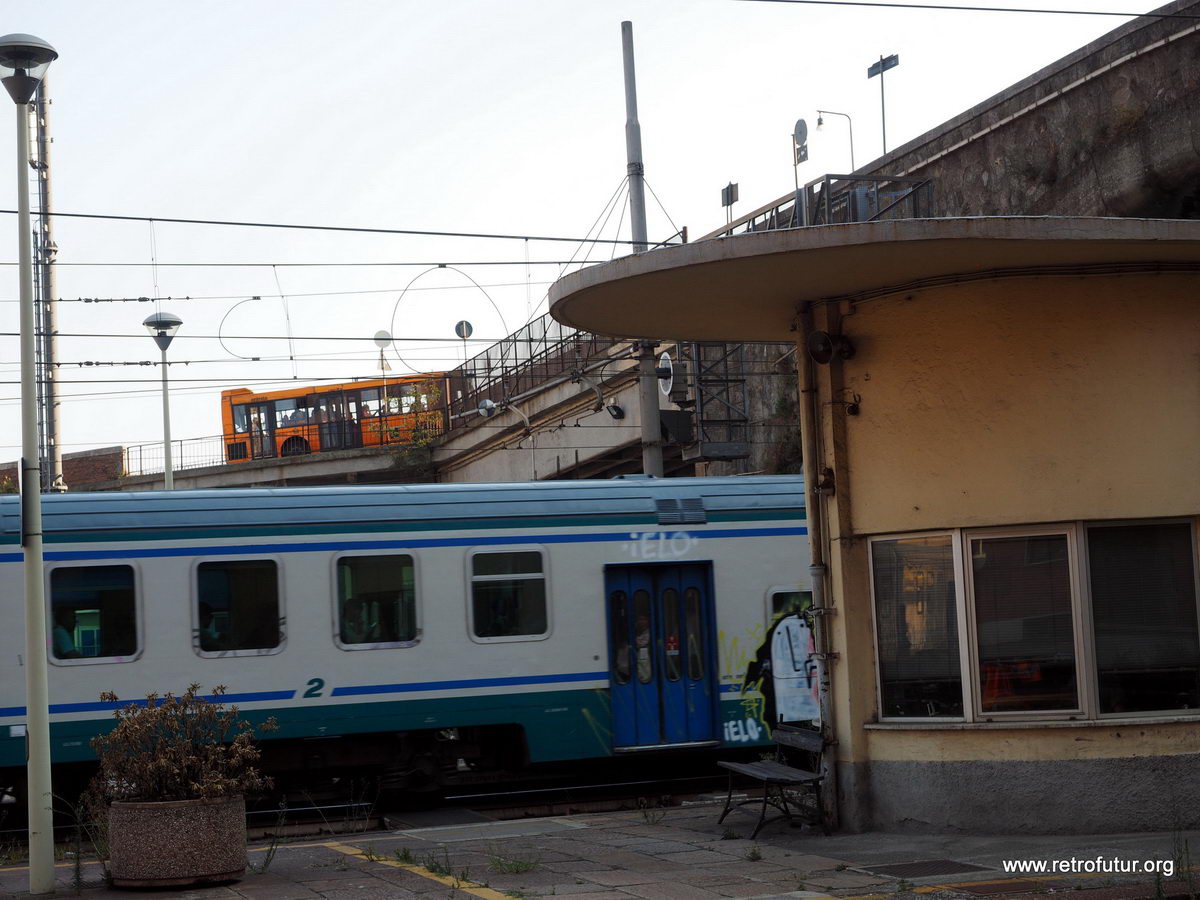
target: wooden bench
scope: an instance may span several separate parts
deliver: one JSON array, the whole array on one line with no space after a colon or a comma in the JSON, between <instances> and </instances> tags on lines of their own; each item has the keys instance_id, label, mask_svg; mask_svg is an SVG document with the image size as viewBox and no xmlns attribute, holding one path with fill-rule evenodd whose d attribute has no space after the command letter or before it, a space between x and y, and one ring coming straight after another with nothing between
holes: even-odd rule
<instances>
[{"instance_id":1,"label":"wooden bench","mask_svg":"<svg viewBox=\"0 0 1200 900\"><path fill-rule=\"evenodd\" d=\"M826 835L830 832L824 821L821 797L821 763L826 744L821 733L812 729L780 723L776 725L772 736L776 746L776 759L749 763L721 761L717 764L729 772L729 787L724 810L718 820L719 825L735 808L753 814L747 806L761 804L758 821L751 835L752 840L768 822L785 819L792 825L807 823L821 826ZM733 782L735 775L763 782L762 797L733 803ZM778 810L778 815L767 818L768 806ZM798 761L811 768L798 768L793 761ZM805 799L812 801L806 817ZM789 793L802 796L789 800Z\"/></svg>"}]
</instances>

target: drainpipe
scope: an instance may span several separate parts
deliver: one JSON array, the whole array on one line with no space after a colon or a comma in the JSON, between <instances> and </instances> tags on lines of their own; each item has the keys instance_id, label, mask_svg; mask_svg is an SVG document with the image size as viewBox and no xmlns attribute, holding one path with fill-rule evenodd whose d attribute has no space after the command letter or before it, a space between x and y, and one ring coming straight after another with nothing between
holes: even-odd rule
<instances>
[{"instance_id":1,"label":"drainpipe","mask_svg":"<svg viewBox=\"0 0 1200 900\"><path fill-rule=\"evenodd\" d=\"M823 493L831 489L820 487L820 460L818 454L819 403L813 361L806 350L808 336L813 332L812 303L804 303L798 318L799 330L797 357L800 391L802 459L807 523L811 556L809 569L812 589L812 617L816 654L822 734L831 749L822 754L823 788L821 794L825 819L832 829L838 826L838 792L835 749L836 735L833 718L831 666L836 654L831 651L827 618L833 611L826 601L826 587L828 568L825 561L827 537L823 525Z\"/></svg>"}]
</instances>

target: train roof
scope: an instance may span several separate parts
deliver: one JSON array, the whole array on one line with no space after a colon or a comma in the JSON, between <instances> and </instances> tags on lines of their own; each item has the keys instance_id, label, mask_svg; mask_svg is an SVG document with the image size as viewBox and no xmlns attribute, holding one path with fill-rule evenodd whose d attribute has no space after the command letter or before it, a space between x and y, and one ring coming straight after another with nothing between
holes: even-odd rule
<instances>
[{"instance_id":1,"label":"train roof","mask_svg":"<svg viewBox=\"0 0 1200 900\"><path fill-rule=\"evenodd\" d=\"M123 533L185 536L189 532L236 527L239 532L282 529L318 532L340 526L361 526L365 529L427 525L444 529L479 527L499 523L507 527L622 524L685 525L704 522L803 517L803 482L799 476L762 476L658 479L634 476L602 480L550 481L523 483L465 483L119 492L86 492L42 495L43 529L49 541L70 535L97 539ZM5 544L20 540L20 510L17 496L0 497L0 524Z\"/></svg>"}]
</instances>

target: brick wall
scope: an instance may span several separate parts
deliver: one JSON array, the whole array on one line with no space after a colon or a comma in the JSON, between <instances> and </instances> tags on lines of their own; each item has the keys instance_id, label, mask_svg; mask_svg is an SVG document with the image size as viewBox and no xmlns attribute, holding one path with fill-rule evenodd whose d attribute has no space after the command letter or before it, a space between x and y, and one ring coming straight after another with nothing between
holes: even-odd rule
<instances>
[{"instance_id":1,"label":"brick wall","mask_svg":"<svg viewBox=\"0 0 1200 900\"><path fill-rule=\"evenodd\" d=\"M76 489L90 484L114 480L124 475L124 449L118 446L66 454L63 458L64 479L69 489ZM18 481L18 463L14 461L0 465L0 489L10 482L13 486L14 491Z\"/></svg>"}]
</instances>

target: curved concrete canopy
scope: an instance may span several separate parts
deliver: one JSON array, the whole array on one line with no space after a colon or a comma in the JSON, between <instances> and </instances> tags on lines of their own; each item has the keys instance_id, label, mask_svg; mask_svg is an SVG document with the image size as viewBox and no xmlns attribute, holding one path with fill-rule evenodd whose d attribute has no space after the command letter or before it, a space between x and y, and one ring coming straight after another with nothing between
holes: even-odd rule
<instances>
[{"instance_id":1,"label":"curved concrete canopy","mask_svg":"<svg viewBox=\"0 0 1200 900\"><path fill-rule=\"evenodd\" d=\"M603 335L722 341L786 340L799 303L902 289L947 279L985 277L990 273L1044 273L1048 270L1131 265L1200 265L1200 221L1045 217L1041 218L969 218L883 221L760 232L707 240L622 258L567 275L551 286L551 314L562 323Z\"/></svg>"}]
</instances>

